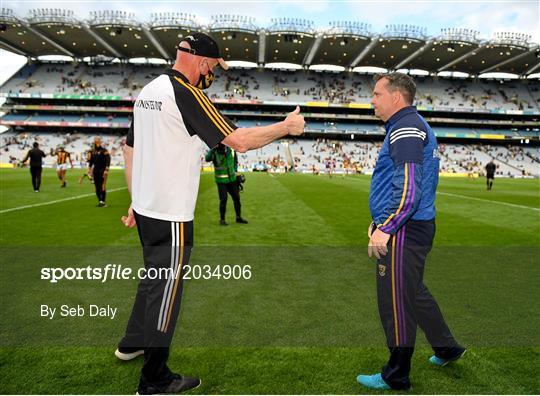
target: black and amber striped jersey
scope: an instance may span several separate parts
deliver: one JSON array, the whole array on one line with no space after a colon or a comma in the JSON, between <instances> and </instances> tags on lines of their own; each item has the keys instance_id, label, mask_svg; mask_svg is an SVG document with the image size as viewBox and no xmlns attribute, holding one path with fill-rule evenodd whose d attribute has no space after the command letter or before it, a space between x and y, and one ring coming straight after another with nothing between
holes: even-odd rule
<instances>
[{"instance_id":1,"label":"black and amber striped jersey","mask_svg":"<svg viewBox=\"0 0 540 396\"><path fill-rule=\"evenodd\" d=\"M145 216L170 221L189 221L193 220L200 175L201 157L207 146L214 147L237 128L232 122L220 113L203 91L191 85L187 79L178 71L170 69L143 87L134 104L133 121L126 140L127 145L133 147L132 198L132 206L135 211Z\"/></svg>"},{"instance_id":2,"label":"black and amber striped jersey","mask_svg":"<svg viewBox=\"0 0 540 396\"><path fill-rule=\"evenodd\" d=\"M56 154L57 158L57 164L59 165L66 164L70 158L70 153L64 150L57 150Z\"/></svg>"}]
</instances>

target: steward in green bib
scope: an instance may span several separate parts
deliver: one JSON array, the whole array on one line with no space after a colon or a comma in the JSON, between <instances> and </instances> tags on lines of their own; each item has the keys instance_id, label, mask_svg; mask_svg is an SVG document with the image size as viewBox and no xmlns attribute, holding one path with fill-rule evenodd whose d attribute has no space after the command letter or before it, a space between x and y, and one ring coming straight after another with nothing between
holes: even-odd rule
<instances>
[{"instance_id":1,"label":"steward in green bib","mask_svg":"<svg viewBox=\"0 0 540 396\"><path fill-rule=\"evenodd\" d=\"M236 222L242 224L249 223L241 217L241 207L239 187L237 180L238 159L236 153L230 148L220 143L219 145L212 149L206 154L205 159L208 162L212 162L214 166L215 181L216 181L220 203L219 207L220 213L220 225L228 225L225 220L226 208L229 193L232 197L236 214Z\"/></svg>"}]
</instances>

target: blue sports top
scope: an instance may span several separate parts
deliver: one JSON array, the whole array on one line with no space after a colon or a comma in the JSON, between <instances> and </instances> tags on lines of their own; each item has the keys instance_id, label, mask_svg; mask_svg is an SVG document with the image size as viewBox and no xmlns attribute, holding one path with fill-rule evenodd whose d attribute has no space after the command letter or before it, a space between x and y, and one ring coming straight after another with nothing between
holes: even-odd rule
<instances>
[{"instance_id":1,"label":"blue sports top","mask_svg":"<svg viewBox=\"0 0 540 396\"><path fill-rule=\"evenodd\" d=\"M371 215L374 222L383 232L393 234L408 220L431 220L435 218L435 195L438 182L439 164L438 148L436 138L430 126L417 111L415 106L408 106L395 113L385 124L386 134L374 171L371 182L369 202Z\"/></svg>"}]
</instances>

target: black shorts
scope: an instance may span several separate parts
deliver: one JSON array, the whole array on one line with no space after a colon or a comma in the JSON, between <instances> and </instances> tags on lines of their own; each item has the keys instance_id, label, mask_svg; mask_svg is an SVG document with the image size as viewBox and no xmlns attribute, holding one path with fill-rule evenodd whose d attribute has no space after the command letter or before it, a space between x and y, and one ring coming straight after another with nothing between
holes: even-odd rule
<instances>
[{"instance_id":1,"label":"black shorts","mask_svg":"<svg viewBox=\"0 0 540 396\"><path fill-rule=\"evenodd\" d=\"M487 173L486 178L489 179L494 179L495 174L493 173Z\"/></svg>"}]
</instances>

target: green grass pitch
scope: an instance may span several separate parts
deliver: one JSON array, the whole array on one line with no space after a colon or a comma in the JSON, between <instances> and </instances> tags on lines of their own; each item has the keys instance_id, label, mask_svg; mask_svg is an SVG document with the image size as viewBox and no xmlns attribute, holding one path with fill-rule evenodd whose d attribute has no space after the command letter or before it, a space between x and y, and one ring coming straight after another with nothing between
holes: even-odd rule
<instances>
[{"instance_id":1,"label":"green grass pitch","mask_svg":"<svg viewBox=\"0 0 540 396\"><path fill-rule=\"evenodd\" d=\"M236 225L231 201L228 208L229 227L218 226L218 197L212 174L202 175L196 215L192 265L249 265L253 276L248 280L203 279L186 281L180 317L173 342L169 365L174 371L202 377L203 384L195 394L344 394L367 393L355 382L356 374L378 372L388 357L377 312L375 290L375 262L367 257L368 196L370 177L361 176L334 176L248 174L242 200L244 216L250 224ZM108 208L97 208L91 183L77 184L81 170L68 170L68 187L61 190L53 170L45 170L41 193L32 192L28 169L0 169L0 295L2 308L0 326L0 393L127 394L136 390L141 360L121 363L112 354L124 330L136 289L136 280L113 280L103 283L85 280L61 281L55 284L40 279L41 267L102 267L109 263L138 268L142 263L137 231L125 229L119 221L130 202L121 171L112 171L109 182ZM540 181L496 179L493 191L485 191L484 179L441 178L437 200L437 231L435 247L428 259L425 281L438 301L456 338L470 350L462 360L441 370L427 365L430 349L419 330L411 377L414 393L501 393L524 394L539 393L540 330L538 300L540 293ZM70 317L49 319L40 317L40 305L111 305L119 308L115 318Z\"/></svg>"}]
</instances>

